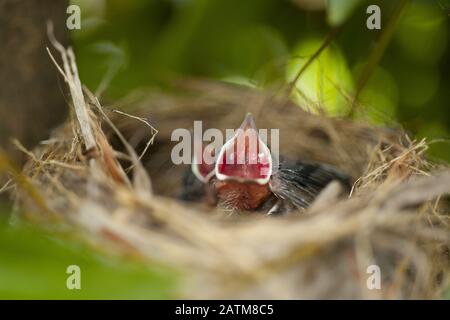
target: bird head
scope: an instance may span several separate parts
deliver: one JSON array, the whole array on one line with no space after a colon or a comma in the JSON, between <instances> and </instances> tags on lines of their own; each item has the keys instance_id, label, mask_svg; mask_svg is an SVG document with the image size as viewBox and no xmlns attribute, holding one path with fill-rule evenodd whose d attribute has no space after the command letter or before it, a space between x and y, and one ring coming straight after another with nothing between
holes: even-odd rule
<instances>
[{"instance_id":1,"label":"bird head","mask_svg":"<svg viewBox=\"0 0 450 320\"><path fill-rule=\"evenodd\" d=\"M254 120L250 112L246 116L240 127L236 130L234 134L221 148L216 157L212 148L208 150L204 147L194 152L194 158L192 162L192 170L197 178L206 183L214 176L221 181L227 181L229 180L242 183L253 183L261 185L265 185L269 182L272 171L272 159L270 150L260 137ZM199 161L200 159L204 160L205 151L215 158L215 163L211 163L207 161Z\"/></svg>"},{"instance_id":2,"label":"bird head","mask_svg":"<svg viewBox=\"0 0 450 320\"><path fill-rule=\"evenodd\" d=\"M261 185L267 184L270 178L272 171L272 160L270 150L260 137L254 120L251 114L247 114L243 122L232 138L225 143L218 154L215 165L215 174L218 180L232 180L245 183L255 183Z\"/></svg>"},{"instance_id":3,"label":"bird head","mask_svg":"<svg viewBox=\"0 0 450 320\"><path fill-rule=\"evenodd\" d=\"M194 156L192 170L196 177L207 185L220 203L227 208L251 210L260 206L270 193L268 185L272 172L272 159L270 150L259 135L253 118L251 114L247 114L243 122L233 135L220 149L213 164L209 164L204 161L195 161L206 154L210 156L214 154L213 149L208 149L202 147Z\"/></svg>"}]
</instances>

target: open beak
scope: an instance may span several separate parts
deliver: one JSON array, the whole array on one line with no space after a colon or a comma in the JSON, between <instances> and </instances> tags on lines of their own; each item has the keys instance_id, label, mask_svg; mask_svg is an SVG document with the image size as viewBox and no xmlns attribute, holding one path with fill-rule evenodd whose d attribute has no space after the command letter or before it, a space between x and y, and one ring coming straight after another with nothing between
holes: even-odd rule
<instances>
[{"instance_id":1,"label":"open beak","mask_svg":"<svg viewBox=\"0 0 450 320\"><path fill-rule=\"evenodd\" d=\"M260 138L253 118L251 114L247 114L242 124L233 137L223 146L218 155L214 170L216 175L219 180L235 180L239 182L252 182L263 185L269 182L272 171L272 160L270 151L267 146Z\"/></svg>"},{"instance_id":2,"label":"open beak","mask_svg":"<svg viewBox=\"0 0 450 320\"><path fill-rule=\"evenodd\" d=\"M194 150L192 162L191 167L192 171L197 178L204 183L207 183L214 175L215 163L208 163L205 159L204 155L205 149L203 145L199 150ZM214 157L214 153L215 152L211 151L211 157Z\"/></svg>"}]
</instances>

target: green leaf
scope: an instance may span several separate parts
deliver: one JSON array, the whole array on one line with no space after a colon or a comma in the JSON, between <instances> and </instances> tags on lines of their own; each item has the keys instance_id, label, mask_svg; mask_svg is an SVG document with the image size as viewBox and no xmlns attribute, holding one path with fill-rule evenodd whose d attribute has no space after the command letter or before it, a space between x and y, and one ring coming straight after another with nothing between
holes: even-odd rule
<instances>
[{"instance_id":1,"label":"green leaf","mask_svg":"<svg viewBox=\"0 0 450 320\"><path fill-rule=\"evenodd\" d=\"M55 235L21 223L17 226L9 226L0 218L0 299L161 299L173 297L175 278L174 274L160 266L153 264L149 266L135 258L125 259L99 252L72 239ZM66 285L67 278L71 275L66 273L68 265L76 265L80 267L81 273L80 280L81 290L69 290Z\"/></svg>"},{"instance_id":2,"label":"green leaf","mask_svg":"<svg viewBox=\"0 0 450 320\"><path fill-rule=\"evenodd\" d=\"M343 116L348 113L350 105L345 96L350 95L353 91L353 79L345 58L339 48L337 44L330 47L326 48L307 68L296 82L292 98L301 107L309 111L318 113L320 108L331 116ZM286 74L287 83L293 81L296 77L298 73L304 66L311 55L319 48L322 43L322 38L312 37L302 40L294 49L292 53L292 58L287 65Z\"/></svg>"},{"instance_id":3,"label":"green leaf","mask_svg":"<svg viewBox=\"0 0 450 320\"><path fill-rule=\"evenodd\" d=\"M347 20L356 8L363 0L328 0L327 5L327 16L329 24L333 26L337 26L340 25Z\"/></svg>"}]
</instances>

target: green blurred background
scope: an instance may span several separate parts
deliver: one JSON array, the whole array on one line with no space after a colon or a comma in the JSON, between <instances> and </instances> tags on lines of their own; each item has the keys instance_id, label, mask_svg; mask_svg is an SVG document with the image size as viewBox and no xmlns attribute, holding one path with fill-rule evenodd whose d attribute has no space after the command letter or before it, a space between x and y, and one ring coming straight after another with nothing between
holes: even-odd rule
<instances>
[{"instance_id":1,"label":"green blurred background","mask_svg":"<svg viewBox=\"0 0 450 320\"><path fill-rule=\"evenodd\" d=\"M167 87L172 79L183 76L193 76L226 81L257 88L279 88L287 85L334 29L338 30L330 45L309 67L294 86L302 92L294 91L292 98L303 108L317 112L318 106L331 116L350 117L384 126L404 128L415 136L441 140L431 145L429 156L437 160L450 161L449 139L450 135L450 55L449 40L450 0L408 1L318 0L72 0L81 7L82 29L71 33L82 80L90 89L102 95L102 101L115 101L142 87ZM39 230L22 221L9 218L0 220L0 298L162 298L175 297L177 272L161 266L148 267L135 258L121 259L80 244L76 237L65 234L55 237L53 232ZM82 274L82 290L66 290L66 267L71 264L80 265ZM368 4L377 4L381 9L381 30L368 30L366 26ZM352 99L358 91L358 107L352 111ZM379 43L388 40L386 50ZM4 213L11 208L0 208Z\"/></svg>"},{"instance_id":2,"label":"green blurred background","mask_svg":"<svg viewBox=\"0 0 450 320\"><path fill-rule=\"evenodd\" d=\"M0 299L161 299L174 298L175 281L177 277L176 272L165 266L159 265L147 266L135 257L120 258L99 248L85 246L76 236L61 232L49 231L44 231L27 223L18 221L12 224L2 218L0 222ZM77 265L80 269L80 290L67 290L66 282L71 273L66 273L69 265Z\"/></svg>"},{"instance_id":3,"label":"green blurred background","mask_svg":"<svg viewBox=\"0 0 450 320\"><path fill-rule=\"evenodd\" d=\"M358 95L360 107L352 116L383 125L394 126L400 125L418 137L446 139L450 138L450 53L449 44L450 0L374 1L354 0L151 0L75 0L82 10L82 29L72 33L82 79L92 89L96 91L103 79L113 79L107 85L105 96L113 99L121 97L140 86L165 86L169 80L181 75L196 76L224 80L257 87L276 87L286 84L323 42L332 27L340 29L332 43L307 70L296 84L307 98L294 93L294 98L302 107L313 110L318 104L332 116L349 116L352 101L367 64L373 55L382 54L381 59L368 70L369 80ZM381 10L381 30L368 30L366 26L367 15L366 10L369 4L377 4ZM450 149L448 143L432 144L430 156L450 161ZM389 39L384 55L379 40L384 37ZM396 10L403 5L399 19L394 18Z\"/></svg>"}]
</instances>

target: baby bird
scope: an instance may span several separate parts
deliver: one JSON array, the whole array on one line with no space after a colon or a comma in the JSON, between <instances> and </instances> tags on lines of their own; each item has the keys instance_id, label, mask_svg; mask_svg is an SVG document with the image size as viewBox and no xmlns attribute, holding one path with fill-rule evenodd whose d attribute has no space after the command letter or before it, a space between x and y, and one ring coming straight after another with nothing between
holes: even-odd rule
<instances>
[{"instance_id":1,"label":"baby bird","mask_svg":"<svg viewBox=\"0 0 450 320\"><path fill-rule=\"evenodd\" d=\"M345 189L349 190L351 180L349 176L328 165L315 163L307 163L303 161L286 159L281 156L278 164L273 161L271 152L267 146L260 138L253 117L248 113L236 134L222 146L213 164L208 164L204 161L197 161L193 159L191 169L186 171L180 198L186 201L205 201L211 205L221 207L231 211L260 211L270 214L277 214L307 208L321 191L333 180L339 181Z\"/></svg>"}]
</instances>

